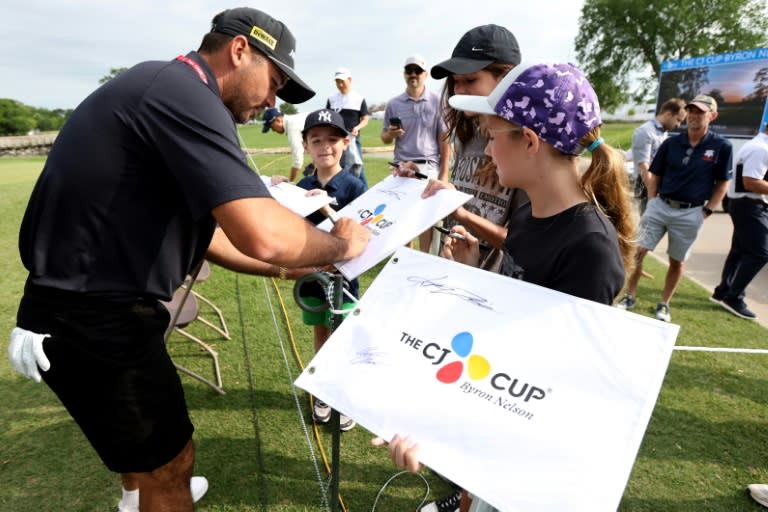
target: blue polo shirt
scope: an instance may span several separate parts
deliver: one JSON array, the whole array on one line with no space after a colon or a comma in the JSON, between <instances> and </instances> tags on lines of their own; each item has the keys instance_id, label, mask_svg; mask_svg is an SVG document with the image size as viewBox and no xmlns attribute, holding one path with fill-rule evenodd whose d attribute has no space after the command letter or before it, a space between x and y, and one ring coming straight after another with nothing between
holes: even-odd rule
<instances>
[{"instance_id":1,"label":"blue polo shirt","mask_svg":"<svg viewBox=\"0 0 768 512\"><path fill-rule=\"evenodd\" d=\"M661 177L658 194L672 200L690 203L703 203L710 199L716 181L724 181L732 178L732 145L728 140L709 130L702 140L693 148L690 143L687 132L666 139L661 145L650 166L650 172Z\"/></svg>"}]
</instances>

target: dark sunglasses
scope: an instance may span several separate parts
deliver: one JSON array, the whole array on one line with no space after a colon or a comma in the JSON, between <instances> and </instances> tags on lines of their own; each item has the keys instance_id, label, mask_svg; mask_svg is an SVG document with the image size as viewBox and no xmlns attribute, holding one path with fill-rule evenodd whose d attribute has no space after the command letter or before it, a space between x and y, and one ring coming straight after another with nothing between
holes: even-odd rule
<instances>
[{"instance_id":1,"label":"dark sunglasses","mask_svg":"<svg viewBox=\"0 0 768 512\"><path fill-rule=\"evenodd\" d=\"M421 67L413 66L408 66L404 68L405 75L406 74L410 75L412 74L419 75L425 72L426 71L420 68Z\"/></svg>"}]
</instances>

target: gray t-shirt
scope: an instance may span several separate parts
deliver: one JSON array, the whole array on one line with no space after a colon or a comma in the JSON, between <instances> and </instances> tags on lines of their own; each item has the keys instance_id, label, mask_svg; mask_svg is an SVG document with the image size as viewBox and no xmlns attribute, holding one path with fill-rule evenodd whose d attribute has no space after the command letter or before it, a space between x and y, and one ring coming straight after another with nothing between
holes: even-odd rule
<instances>
[{"instance_id":1,"label":"gray t-shirt","mask_svg":"<svg viewBox=\"0 0 768 512\"><path fill-rule=\"evenodd\" d=\"M512 203L513 191L500 185L498 181L489 176L485 177L478 176L479 169L486 161L484 150L487 143L487 138L477 134L465 145L461 145L457 142L456 160L452 170L450 180L458 190L472 195L474 197L464 204L465 209L498 225L505 225ZM449 220L447 228L457 223Z\"/></svg>"}]
</instances>

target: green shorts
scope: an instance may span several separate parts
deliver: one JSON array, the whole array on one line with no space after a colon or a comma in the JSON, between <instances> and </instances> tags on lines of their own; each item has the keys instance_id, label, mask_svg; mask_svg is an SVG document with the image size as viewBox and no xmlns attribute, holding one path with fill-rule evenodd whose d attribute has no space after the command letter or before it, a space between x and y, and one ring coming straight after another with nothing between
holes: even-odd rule
<instances>
[{"instance_id":1,"label":"green shorts","mask_svg":"<svg viewBox=\"0 0 768 512\"><path fill-rule=\"evenodd\" d=\"M328 328L331 328L331 318L332 314L330 308L320 312L312 312L302 309L302 319L304 324L312 326L317 325L324 325ZM318 306L324 303L324 299L312 296L300 298L307 306ZM356 304L355 302L345 302L342 306L342 310L351 310L355 308ZM343 317L346 318L348 313L344 313Z\"/></svg>"}]
</instances>

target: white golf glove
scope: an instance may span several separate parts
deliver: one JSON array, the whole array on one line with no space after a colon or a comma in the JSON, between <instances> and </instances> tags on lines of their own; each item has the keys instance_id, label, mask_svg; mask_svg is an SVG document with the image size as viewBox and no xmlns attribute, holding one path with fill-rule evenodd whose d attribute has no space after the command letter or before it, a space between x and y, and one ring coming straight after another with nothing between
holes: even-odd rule
<instances>
[{"instance_id":1,"label":"white golf glove","mask_svg":"<svg viewBox=\"0 0 768 512\"><path fill-rule=\"evenodd\" d=\"M9 348L8 349L9 358L15 370L27 377L32 379L39 383L41 380L40 370L47 371L50 367L50 363L43 349L43 340L51 335L46 334L44 335L36 333L16 327L11 332Z\"/></svg>"}]
</instances>

